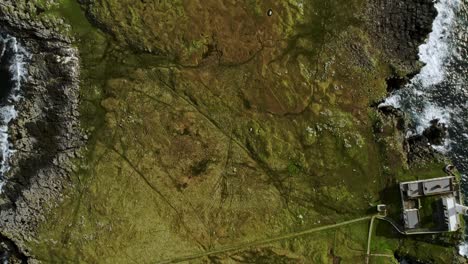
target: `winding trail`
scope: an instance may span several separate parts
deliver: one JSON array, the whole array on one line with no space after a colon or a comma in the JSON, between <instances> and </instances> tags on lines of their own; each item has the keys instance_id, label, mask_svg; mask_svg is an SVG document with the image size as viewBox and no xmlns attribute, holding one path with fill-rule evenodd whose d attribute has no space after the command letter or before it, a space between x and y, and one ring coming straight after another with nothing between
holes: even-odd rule
<instances>
[{"instance_id":1,"label":"winding trail","mask_svg":"<svg viewBox=\"0 0 468 264\"><path fill-rule=\"evenodd\" d=\"M332 229L348 225L355 223L369 220L374 218L376 216L367 216L365 217L358 218L335 224L328 225L309 229L269 238L241 243L236 245L228 246L203 252L197 253L190 255L183 256L165 260L158 261L159 264L176 263L187 261L208 256L217 255L228 252L233 252L245 249L250 247L259 246L276 242L284 240L298 237L321 231Z\"/></svg>"}]
</instances>

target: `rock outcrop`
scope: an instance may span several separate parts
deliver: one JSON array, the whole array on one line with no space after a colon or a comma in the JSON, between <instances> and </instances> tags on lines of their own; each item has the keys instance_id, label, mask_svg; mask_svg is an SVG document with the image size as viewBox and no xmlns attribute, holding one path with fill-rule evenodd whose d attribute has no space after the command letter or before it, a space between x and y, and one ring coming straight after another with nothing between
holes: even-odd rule
<instances>
[{"instance_id":1,"label":"rock outcrop","mask_svg":"<svg viewBox=\"0 0 468 264\"><path fill-rule=\"evenodd\" d=\"M421 67L418 57L419 47L424 41L432 30L432 24L438 13L432 0L370 0L365 15L365 20L372 35L375 36L374 44L381 47L384 52L385 57L391 62L393 74L387 80L387 91L389 94L404 87L419 71ZM443 160L442 155L436 152L430 145L440 145L446 132L446 128L436 122L422 135L407 137L406 133L409 129L408 118L399 110L389 106L383 106L378 109L397 125L395 130L407 156L408 165L427 162L433 160Z\"/></svg>"},{"instance_id":2,"label":"rock outcrop","mask_svg":"<svg viewBox=\"0 0 468 264\"><path fill-rule=\"evenodd\" d=\"M79 125L78 97L79 77L79 63L77 50L71 46L70 39L40 22L30 19L31 11L24 11L26 5L20 1L1 1L0 6L0 33L14 37L22 45L29 55L24 66L27 72L27 77L21 83L21 98L15 107L19 116L9 124L9 140L15 151L10 161L10 170L4 175L5 185L0 197L0 233L18 246L19 250L24 252L23 242L31 239L37 224L43 218L46 208L51 208L55 202L59 201L64 187L70 184L69 176L72 169L70 160L79 155L79 150L83 143L83 139Z\"/></svg>"},{"instance_id":3,"label":"rock outcrop","mask_svg":"<svg viewBox=\"0 0 468 264\"><path fill-rule=\"evenodd\" d=\"M419 71L418 62L418 48L427 37L432 30L432 23L437 14L437 11L432 0L371 0L369 3L365 16L368 26L378 45L382 47L386 52L388 57L395 62L404 62L399 66L410 72Z\"/></svg>"}]
</instances>

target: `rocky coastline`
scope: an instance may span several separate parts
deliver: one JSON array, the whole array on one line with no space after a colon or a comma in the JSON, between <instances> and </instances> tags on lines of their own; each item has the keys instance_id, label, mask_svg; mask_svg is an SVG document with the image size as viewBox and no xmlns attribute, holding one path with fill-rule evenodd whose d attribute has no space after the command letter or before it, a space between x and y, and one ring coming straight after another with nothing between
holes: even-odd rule
<instances>
[{"instance_id":1,"label":"rocky coastline","mask_svg":"<svg viewBox=\"0 0 468 264\"><path fill-rule=\"evenodd\" d=\"M416 74L421 68L421 64L418 60L419 45L423 44L429 34L432 30L432 23L437 15L437 11L432 0L370 0L367 8L363 15L365 21L370 32L375 38L376 45L380 47L384 50L390 61L394 64L396 72L394 77L399 78L410 78Z\"/></svg>"},{"instance_id":2,"label":"rocky coastline","mask_svg":"<svg viewBox=\"0 0 468 264\"><path fill-rule=\"evenodd\" d=\"M72 159L79 157L84 140L80 127L78 106L79 98L79 75L80 69L77 49L72 46L72 39L56 31L58 22L49 24L30 18L35 14L26 9L27 5L19 1L1 1L0 6L0 33L15 37L29 54L24 66L27 72L26 78L21 82L21 97L16 106L18 117L9 124L9 140L14 151L10 161L10 169L4 176L5 184L0 197L0 252L12 252L23 262L29 253L23 242L33 239L38 221L43 221L45 212L59 202L62 196L62 190L70 186L69 176L73 169Z\"/></svg>"},{"instance_id":3,"label":"rocky coastline","mask_svg":"<svg viewBox=\"0 0 468 264\"><path fill-rule=\"evenodd\" d=\"M433 1L429 0L407 1L395 1L375 0L370 2L364 16L367 20L369 30L376 37L375 44L384 50L388 59L393 66L394 73L387 80L387 89L388 95L397 90L403 89L420 70L422 66L418 59L419 46L425 41L432 29L432 24L437 14ZM446 125L434 119L429 127L420 135L407 136L407 132L411 130L408 118L404 112L391 106L379 106L382 100L373 105L384 117L382 123L390 123L396 128L395 133L399 139L402 149L406 155L406 161L409 166L427 163L435 160L449 162L445 156L435 150L432 146L443 145L444 139L447 135ZM377 136L382 132L378 128L375 132Z\"/></svg>"},{"instance_id":4,"label":"rocky coastline","mask_svg":"<svg viewBox=\"0 0 468 264\"><path fill-rule=\"evenodd\" d=\"M57 24L66 27L63 21L45 23L38 20L30 19L31 13L21 2L11 1L0 2L0 33L11 35L18 39L31 56L26 64L28 73L27 78L22 84L22 98L17 106L18 118L10 124L10 139L14 147L15 152L11 160L11 169L5 176L7 183L0 197L0 256L10 258L11 263L34 262L24 241L33 241L38 223L45 220L44 213L62 200L64 188L73 188L70 178L74 170L73 159L81 157L81 153L86 141L86 137L80 127L79 98L80 72L80 62L77 48L73 46L73 39L57 29ZM370 32L376 36L374 44L386 52L385 55L394 67L393 75L389 76L388 91L401 88L422 66L417 62L418 46L422 44L431 30L432 22L436 15L432 0L391 0L372 0L362 15L365 19ZM396 128L394 132L401 143L400 149L405 152L408 164L424 162L435 157L439 159L445 158L429 146L428 142L439 142L444 133L443 126L436 123L423 135L406 139L407 120L403 113L395 109L379 109L382 116L381 121ZM99 27L107 32L111 31L98 18L88 11L89 18ZM90 0L82 2L89 11ZM379 137L380 127L376 127L374 132Z\"/></svg>"}]
</instances>

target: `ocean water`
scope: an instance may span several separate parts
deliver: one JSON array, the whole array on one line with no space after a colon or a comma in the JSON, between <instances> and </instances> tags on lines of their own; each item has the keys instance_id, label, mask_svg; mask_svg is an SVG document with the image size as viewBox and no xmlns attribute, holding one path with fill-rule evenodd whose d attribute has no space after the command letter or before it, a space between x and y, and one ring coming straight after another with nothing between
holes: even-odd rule
<instances>
[{"instance_id":1,"label":"ocean water","mask_svg":"<svg viewBox=\"0 0 468 264\"><path fill-rule=\"evenodd\" d=\"M409 115L412 125L408 135L421 134L430 124L430 120L437 119L448 126L448 136L443 145L439 146L433 146L435 149L448 155L463 175L462 182L462 188L464 195L468 198L468 0L438 0L435 4L438 14L433 24L432 32L425 43L419 47L419 58L425 65L419 74L415 76L407 86L393 93L383 104L390 105L401 109ZM459 246L459 254L468 255L468 243ZM466 198L464 203L468 203Z\"/></svg>"},{"instance_id":2,"label":"ocean water","mask_svg":"<svg viewBox=\"0 0 468 264\"><path fill-rule=\"evenodd\" d=\"M4 176L6 172L10 169L9 161L14 151L12 145L9 141L8 124L17 117L16 105L21 98L21 84L25 77L26 77L25 62L28 57L28 54L15 37L0 34L0 194L5 183Z\"/></svg>"}]
</instances>

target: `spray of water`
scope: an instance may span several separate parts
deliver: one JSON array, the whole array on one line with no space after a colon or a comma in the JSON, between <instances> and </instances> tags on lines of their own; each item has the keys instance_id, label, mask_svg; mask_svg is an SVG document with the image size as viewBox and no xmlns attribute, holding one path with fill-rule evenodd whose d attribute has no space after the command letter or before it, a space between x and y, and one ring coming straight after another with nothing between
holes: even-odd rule
<instances>
[{"instance_id":1,"label":"spray of water","mask_svg":"<svg viewBox=\"0 0 468 264\"><path fill-rule=\"evenodd\" d=\"M391 106L401 109L409 114L414 127L415 133L420 134L430 125L430 121L434 119L438 119L442 122L448 124L451 118L451 111L436 103L433 98L434 90L439 89L439 85L446 79L446 65L451 55L452 49L450 40L454 21L456 20L456 11L460 5L460 0L441 0L435 4L438 14L433 23L432 31L429 36L427 42L419 47L419 58L425 65L421 70L411 81L407 86L402 89L397 91L384 101L380 106Z\"/></svg>"},{"instance_id":2,"label":"spray of water","mask_svg":"<svg viewBox=\"0 0 468 264\"><path fill-rule=\"evenodd\" d=\"M468 114L468 30L468 0L438 0L435 4L438 14L433 24L433 29L426 43L419 47L419 58L425 65L406 87L392 94L382 105L389 105L401 109L408 114L413 125L412 130L408 135L420 134L429 126L431 120L437 119L448 126L449 135L444 144L439 146L432 146L438 151L449 155L459 170L464 174L462 178L462 189L466 196L468 192L468 181L467 176L468 168L468 122L466 118ZM468 244L461 244L458 251L462 255L468 256Z\"/></svg>"},{"instance_id":3,"label":"spray of water","mask_svg":"<svg viewBox=\"0 0 468 264\"><path fill-rule=\"evenodd\" d=\"M11 36L4 36L0 35L0 40L2 48L0 52L0 60L9 60L5 62L8 63L12 86L9 93L0 105L0 183L0 193L1 193L5 184L4 175L10 170L9 162L11 157L14 152L12 145L9 141L8 126L12 120L13 120L17 117L17 113L15 106L21 98L21 82L26 78L25 62L28 56L28 54L20 44L16 38Z\"/></svg>"}]
</instances>

